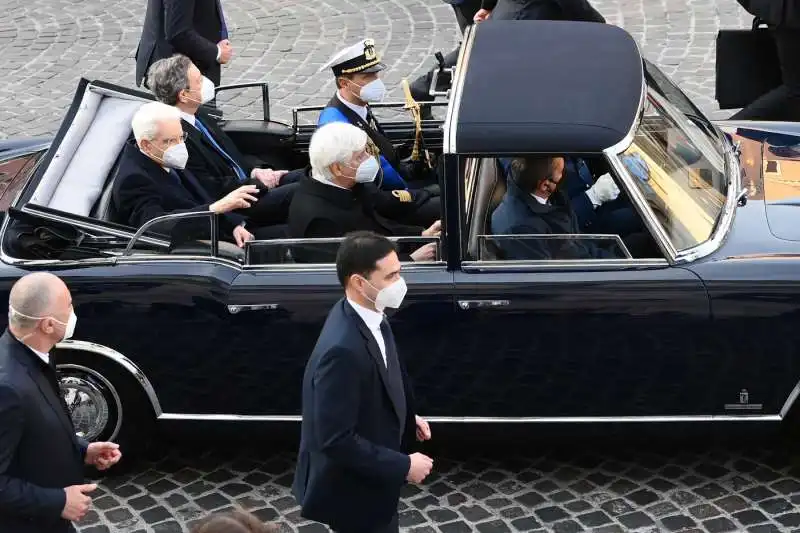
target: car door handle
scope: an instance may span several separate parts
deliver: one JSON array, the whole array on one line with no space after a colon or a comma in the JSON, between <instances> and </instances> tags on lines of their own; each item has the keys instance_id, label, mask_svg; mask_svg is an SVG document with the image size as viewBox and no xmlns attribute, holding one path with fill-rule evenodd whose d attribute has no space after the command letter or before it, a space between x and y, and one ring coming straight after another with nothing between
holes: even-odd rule
<instances>
[{"instance_id":1,"label":"car door handle","mask_svg":"<svg viewBox=\"0 0 800 533\"><path fill-rule=\"evenodd\" d=\"M241 305L228 305L227 308L230 314L237 314L242 311L274 310L276 310L279 308L279 304L273 303L267 304Z\"/></svg>"},{"instance_id":2,"label":"car door handle","mask_svg":"<svg viewBox=\"0 0 800 533\"><path fill-rule=\"evenodd\" d=\"M505 307L511 304L509 300L458 300L458 305L460 309L465 310L480 308L492 308Z\"/></svg>"}]
</instances>

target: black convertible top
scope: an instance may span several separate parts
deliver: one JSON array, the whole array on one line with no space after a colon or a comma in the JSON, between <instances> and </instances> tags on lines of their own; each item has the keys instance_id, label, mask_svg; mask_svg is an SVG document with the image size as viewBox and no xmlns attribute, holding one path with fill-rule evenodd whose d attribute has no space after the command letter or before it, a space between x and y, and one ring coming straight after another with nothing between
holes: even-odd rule
<instances>
[{"instance_id":1,"label":"black convertible top","mask_svg":"<svg viewBox=\"0 0 800 533\"><path fill-rule=\"evenodd\" d=\"M460 153L518 154L523 153L596 153L616 144L627 135L637 116L644 84L642 57L634 40L628 33L616 26L596 23L553 21L489 21L476 25L464 72L463 87L456 79L451 97L454 107L455 146L450 150Z\"/></svg>"}]
</instances>

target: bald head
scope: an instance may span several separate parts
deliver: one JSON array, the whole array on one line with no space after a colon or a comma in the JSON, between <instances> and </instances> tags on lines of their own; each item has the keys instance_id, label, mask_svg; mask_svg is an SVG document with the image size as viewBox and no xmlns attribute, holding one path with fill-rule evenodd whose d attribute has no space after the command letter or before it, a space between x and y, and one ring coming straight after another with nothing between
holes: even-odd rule
<instances>
[{"instance_id":1,"label":"bald head","mask_svg":"<svg viewBox=\"0 0 800 533\"><path fill-rule=\"evenodd\" d=\"M14 329L25 331L35 327L41 318L51 317L64 321L64 314L68 318L71 305L71 299L68 288L60 278L50 273L44 272L38 272L23 276L12 287L9 298L9 325Z\"/></svg>"}]
</instances>

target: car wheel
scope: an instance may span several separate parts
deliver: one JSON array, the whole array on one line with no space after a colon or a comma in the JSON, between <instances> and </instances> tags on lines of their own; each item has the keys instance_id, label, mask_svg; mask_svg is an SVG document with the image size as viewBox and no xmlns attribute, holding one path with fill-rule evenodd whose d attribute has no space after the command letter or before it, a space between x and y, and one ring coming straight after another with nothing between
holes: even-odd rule
<instances>
[{"instance_id":1,"label":"car wheel","mask_svg":"<svg viewBox=\"0 0 800 533\"><path fill-rule=\"evenodd\" d=\"M152 438L155 427L154 414L145 394L134 378L114 363L94 354L71 350L60 350L56 357L60 386L77 434L88 441L112 441L119 444L123 454L129 457L144 452Z\"/></svg>"}]
</instances>

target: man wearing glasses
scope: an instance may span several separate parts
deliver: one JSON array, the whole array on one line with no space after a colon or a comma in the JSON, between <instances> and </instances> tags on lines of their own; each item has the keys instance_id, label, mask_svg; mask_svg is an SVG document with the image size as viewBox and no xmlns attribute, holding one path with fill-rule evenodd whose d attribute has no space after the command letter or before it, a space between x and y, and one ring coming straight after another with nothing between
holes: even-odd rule
<instances>
[{"instance_id":1,"label":"man wearing glasses","mask_svg":"<svg viewBox=\"0 0 800 533\"><path fill-rule=\"evenodd\" d=\"M175 108L159 102L150 102L142 106L133 117L132 125L135 141L124 148L113 190L111 218L116 222L137 228L157 217L169 214L210 211L219 214L220 238L243 247L245 242L254 238L253 231L260 238L273 238L276 231L283 234L285 227L277 229L264 220L258 206L260 200L258 188L252 184L238 186L221 198L212 198L187 168L188 153L185 144L186 134L182 129L180 112ZM153 230L157 232L169 231L172 235L173 245L190 240L208 239L210 235L208 218L200 217L175 223L156 224Z\"/></svg>"}]
</instances>

